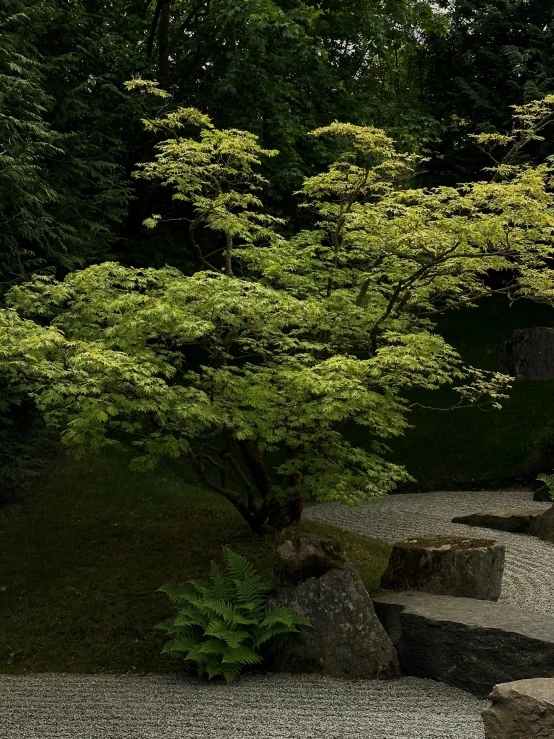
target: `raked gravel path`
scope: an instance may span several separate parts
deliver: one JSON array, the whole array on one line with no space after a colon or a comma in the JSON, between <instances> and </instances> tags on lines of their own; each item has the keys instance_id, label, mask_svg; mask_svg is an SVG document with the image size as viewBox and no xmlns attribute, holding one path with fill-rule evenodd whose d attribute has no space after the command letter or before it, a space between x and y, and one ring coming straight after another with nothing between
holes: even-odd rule
<instances>
[{"instance_id":1,"label":"raked gravel path","mask_svg":"<svg viewBox=\"0 0 554 739\"><path fill-rule=\"evenodd\" d=\"M2 676L0 680L0 739L483 739L480 713L481 703L468 694L439 683L407 677L397 681L344 681L316 676L261 675L243 678L230 686L180 680L174 677L37 675L26 677Z\"/></svg>"},{"instance_id":2,"label":"raked gravel path","mask_svg":"<svg viewBox=\"0 0 554 739\"><path fill-rule=\"evenodd\" d=\"M167 676L45 675L24 676L0 675L0 739L484 739L480 712L485 703L463 692L437 682L410 678L393 681L343 681L317 676L258 675L244 678L229 686ZM453 493L393 496L352 510L338 503L309 507L304 515L390 542L415 535L457 533L469 535L476 530L449 522L452 516L500 507L529 506L545 509L548 504L532 503L530 493L519 492ZM493 532L494 537L506 543L506 566L501 600L549 615L554 614L554 547L527 536Z\"/></svg>"},{"instance_id":3,"label":"raked gravel path","mask_svg":"<svg viewBox=\"0 0 554 739\"><path fill-rule=\"evenodd\" d=\"M506 547L506 560L500 601L550 616L554 616L554 546L534 537L450 523L453 517L473 513L508 507L521 507L545 510L551 504L532 501L532 493L525 491L456 492L392 495L375 502L361 505L356 509L351 509L344 505L334 503L309 507L305 513L305 517L322 521L391 543L402 539L429 534L456 534L466 536L481 536L486 532L494 539L504 542Z\"/></svg>"}]
</instances>

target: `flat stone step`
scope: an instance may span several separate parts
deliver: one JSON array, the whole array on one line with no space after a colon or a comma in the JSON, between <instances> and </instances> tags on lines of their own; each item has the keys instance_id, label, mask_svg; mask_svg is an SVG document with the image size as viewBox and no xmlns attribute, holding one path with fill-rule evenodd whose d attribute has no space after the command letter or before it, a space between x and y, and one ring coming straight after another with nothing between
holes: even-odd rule
<instances>
[{"instance_id":1,"label":"flat stone step","mask_svg":"<svg viewBox=\"0 0 554 739\"><path fill-rule=\"evenodd\" d=\"M497 601L500 595L505 556L505 545L492 539L455 536L425 536L394 543L387 569L381 577L381 587L387 590L398 591L420 591L435 594Z\"/></svg>"},{"instance_id":2,"label":"flat stone step","mask_svg":"<svg viewBox=\"0 0 554 739\"><path fill-rule=\"evenodd\" d=\"M464 524L470 526L486 528L505 531L515 533L526 533L529 529L532 520L544 512L535 508L506 508L455 517L452 519L452 523Z\"/></svg>"},{"instance_id":3,"label":"flat stone step","mask_svg":"<svg viewBox=\"0 0 554 739\"><path fill-rule=\"evenodd\" d=\"M377 614L398 651L401 667L404 674L438 680L467 691L481 697L486 697L495 684L536 677L554 677L554 618L489 601L408 591L380 595L373 598Z\"/></svg>"}]
</instances>

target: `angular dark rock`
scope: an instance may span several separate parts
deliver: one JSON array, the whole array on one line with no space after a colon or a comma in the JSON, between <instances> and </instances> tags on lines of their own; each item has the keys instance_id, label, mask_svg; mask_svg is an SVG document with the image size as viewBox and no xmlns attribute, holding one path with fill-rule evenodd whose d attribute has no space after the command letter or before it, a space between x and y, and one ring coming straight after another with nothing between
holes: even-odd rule
<instances>
[{"instance_id":1,"label":"angular dark rock","mask_svg":"<svg viewBox=\"0 0 554 739\"><path fill-rule=\"evenodd\" d=\"M533 497L533 501L544 502L552 502L552 498L551 498L549 489L544 485L535 491Z\"/></svg>"},{"instance_id":2,"label":"angular dark rock","mask_svg":"<svg viewBox=\"0 0 554 739\"><path fill-rule=\"evenodd\" d=\"M506 605L480 600L435 595L418 592L383 594L374 598L376 612L397 649L403 674L438 680L485 698L496 684L514 680L554 676L554 619Z\"/></svg>"},{"instance_id":3,"label":"angular dark rock","mask_svg":"<svg viewBox=\"0 0 554 739\"><path fill-rule=\"evenodd\" d=\"M492 702L492 706L483 710L482 715L485 731L485 739L552 739L554 735L554 678L537 678L499 684L495 686L489 697Z\"/></svg>"},{"instance_id":4,"label":"angular dark rock","mask_svg":"<svg viewBox=\"0 0 554 739\"><path fill-rule=\"evenodd\" d=\"M399 677L400 671L396 650L377 617L370 597L356 569L346 560L337 542L330 538L286 532L278 549L278 563L276 569L279 573L280 583L269 603L285 605L306 616L311 621L313 628L301 626L297 634L289 635L283 647L272 657L273 667L279 671L295 673L304 672L318 672L336 677L381 679Z\"/></svg>"},{"instance_id":5,"label":"angular dark rock","mask_svg":"<svg viewBox=\"0 0 554 739\"><path fill-rule=\"evenodd\" d=\"M554 543L554 505L533 519L530 525L528 533L545 541L552 542Z\"/></svg>"},{"instance_id":6,"label":"angular dark rock","mask_svg":"<svg viewBox=\"0 0 554 739\"><path fill-rule=\"evenodd\" d=\"M554 380L554 328L544 327L534 327L514 330L511 340L502 344L499 359L499 365L500 371L513 376L519 380Z\"/></svg>"},{"instance_id":7,"label":"angular dark rock","mask_svg":"<svg viewBox=\"0 0 554 739\"><path fill-rule=\"evenodd\" d=\"M411 539L395 543L391 555L387 569L380 580L382 589L406 591L414 590L437 594L492 600L497 600L500 594L505 554L505 546L491 539L466 538L455 536L431 536Z\"/></svg>"},{"instance_id":8,"label":"angular dark rock","mask_svg":"<svg viewBox=\"0 0 554 739\"><path fill-rule=\"evenodd\" d=\"M499 509L487 512L475 513L463 516L459 516L452 519L452 523L464 524L470 526L486 528L516 533L526 533L529 528L531 520L542 513L541 510L526 508L508 508L504 509Z\"/></svg>"}]
</instances>

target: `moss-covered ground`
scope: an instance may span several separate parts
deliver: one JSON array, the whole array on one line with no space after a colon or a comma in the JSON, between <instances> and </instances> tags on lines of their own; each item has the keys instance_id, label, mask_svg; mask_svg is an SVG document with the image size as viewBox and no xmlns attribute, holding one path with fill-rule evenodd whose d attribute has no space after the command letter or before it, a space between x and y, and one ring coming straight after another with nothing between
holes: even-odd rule
<instances>
[{"instance_id":1,"label":"moss-covered ground","mask_svg":"<svg viewBox=\"0 0 554 739\"><path fill-rule=\"evenodd\" d=\"M116 449L80 462L57 453L29 485L20 502L0 510L0 672L18 673L48 671L81 672L168 672L182 669L182 664L160 654L165 636L152 627L173 612L167 597L155 590L166 581L183 580L208 576L210 559L220 559L222 544L248 557L266 578L271 582L273 537L254 537L238 514L225 500L199 488L180 464L168 464L151 473L131 473L128 469L129 454L123 449ZM320 524L305 522L305 528L338 536L369 588L376 588L389 556L388 546Z\"/></svg>"}]
</instances>

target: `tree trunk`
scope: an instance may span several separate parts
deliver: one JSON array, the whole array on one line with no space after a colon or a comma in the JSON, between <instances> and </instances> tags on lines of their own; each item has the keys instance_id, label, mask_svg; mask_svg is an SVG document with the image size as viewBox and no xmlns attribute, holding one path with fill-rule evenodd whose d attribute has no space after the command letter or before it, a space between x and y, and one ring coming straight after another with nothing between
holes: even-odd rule
<instances>
[{"instance_id":1,"label":"tree trunk","mask_svg":"<svg viewBox=\"0 0 554 739\"><path fill-rule=\"evenodd\" d=\"M169 38L170 16L170 0L166 0L160 8L159 25L158 33L159 39L158 43L159 47L158 70L159 83L162 88L166 89L169 81Z\"/></svg>"},{"instance_id":2,"label":"tree trunk","mask_svg":"<svg viewBox=\"0 0 554 739\"><path fill-rule=\"evenodd\" d=\"M199 480L208 488L222 495L232 504L248 524L253 533L260 534L269 529L281 530L299 522L303 508L303 502L300 491L301 474L292 474L289 481L292 494L283 500L276 496L274 486L263 462L262 455L251 440L243 440L238 443L244 461L248 469L249 477L233 460L230 448L226 447L219 453L220 461L202 451L196 453L189 449L188 455L189 461ZM247 492L245 496L229 485L229 472L233 472ZM220 473L219 483L209 475L204 466L205 462Z\"/></svg>"},{"instance_id":3,"label":"tree trunk","mask_svg":"<svg viewBox=\"0 0 554 739\"><path fill-rule=\"evenodd\" d=\"M282 502L278 502L269 515L267 524L269 527L281 530L297 524L300 520L303 509L303 500L297 491L295 496Z\"/></svg>"}]
</instances>

